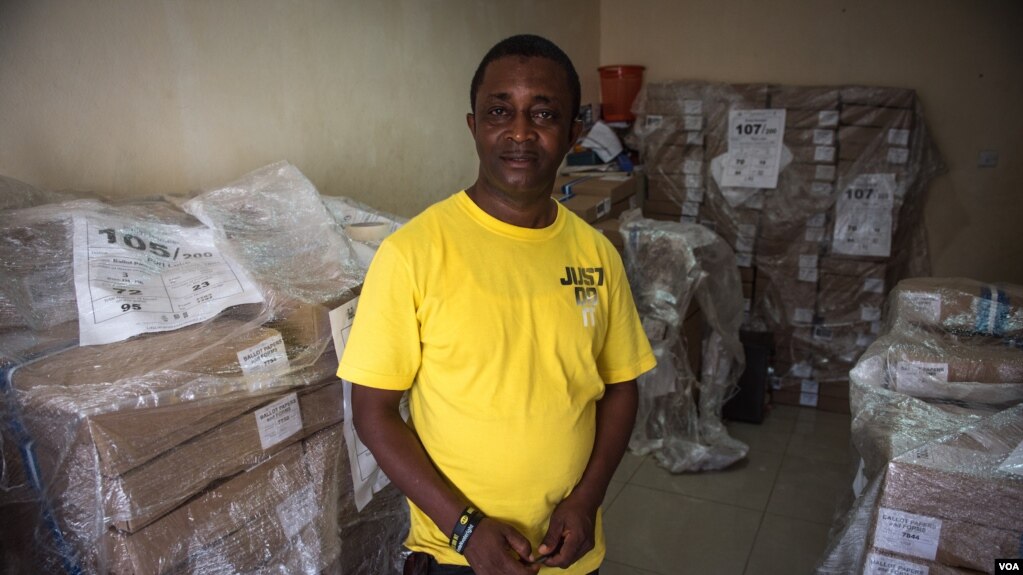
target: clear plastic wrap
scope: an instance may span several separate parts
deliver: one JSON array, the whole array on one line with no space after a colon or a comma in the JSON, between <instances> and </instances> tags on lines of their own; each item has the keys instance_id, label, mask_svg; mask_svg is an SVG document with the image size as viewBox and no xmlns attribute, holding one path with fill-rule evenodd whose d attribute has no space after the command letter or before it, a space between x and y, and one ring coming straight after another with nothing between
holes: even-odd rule
<instances>
[{"instance_id":1,"label":"clear plastic wrap","mask_svg":"<svg viewBox=\"0 0 1023 575\"><path fill-rule=\"evenodd\" d=\"M894 307L889 317L914 324L961 334L975 334L999 337L1017 338L1023 336L1023 287L1003 284L989 284L965 278L925 278L905 279L894 288L896 295L891 302Z\"/></svg>"},{"instance_id":2,"label":"clear plastic wrap","mask_svg":"<svg viewBox=\"0 0 1023 575\"><path fill-rule=\"evenodd\" d=\"M0 414L2 418L0 481L0 559L7 573L395 573L407 510L399 497L380 497L361 512L356 511L344 436L342 383L338 380L326 306L352 299L362 280L362 266L351 265L344 237L317 197L323 228L303 205L310 188L294 172L272 181L249 182L257 190L251 195L238 183L229 194L253 203L271 187L279 196L260 220L221 228L223 245L247 257L264 301L232 306L205 321L170 330L145 332L115 343L81 346L73 269L75 217L130 219L130 227L109 229L109 235L132 249L159 246L140 232L149 227L167 226L208 231L195 218L160 200L117 203L83 200L6 211L0 245L1 293L7 295L20 321L0 328ZM287 251L305 244L305 233L321 239L313 247L329 250L318 254ZM201 196L205 215L232 208ZM293 259L302 260L302 273L290 278L270 270L295 270ZM360 533L373 533L374 545L352 544ZM281 219L292 227L275 229Z\"/></svg>"},{"instance_id":3,"label":"clear plastic wrap","mask_svg":"<svg viewBox=\"0 0 1023 575\"><path fill-rule=\"evenodd\" d=\"M737 337L742 317L741 293L732 250L714 233L699 225L648 220L628 211L622 218L621 232L625 239L626 265L640 316L658 359L658 367L639 378L640 406L629 449L637 453L653 453L660 465L675 473L724 468L745 457L749 447L730 437L721 421L722 407L734 392L745 361L744 351ZM694 296L712 331L705 342L682 341L682 327L686 312ZM703 345L703 370L699 383L687 360L684 347L688 345Z\"/></svg>"},{"instance_id":4,"label":"clear plastic wrap","mask_svg":"<svg viewBox=\"0 0 1023 575\"><path fill-rule=\"evenodd\" d=\"M305 302L333 305L361 283L366 271L354 254L349 240L339 229L312 183L291 164L281 162L258 169L223 187L203 193L185 203L183 208L216 232L220 243L269 291Z\"/></svg>"},{"instance_id":5,"label":"clear plastic wrap","mask_svg":"<svg viewBox=\"0 0 1023 575\"><path fill-rule=\"evenodd\" d=\"M344 197L324 196L322 200L328 211L352 242L352 247L359 261L367 268L382 239L395 231L407 222L407 218L381 211L350 198Z\"/></svg>"},{"instance_id":6,"label":"clear plastic wrap","mask_svg":"<svg viewBox=\"0 0 1023 575\"><path fill-rule=\"evenodd\" d=\"M770 331L794 344L780 353L772 367L779 376L787 374L792 363L804 360L810 365L852 364L876 334L883 297L898 278L929 272L921 215L928 184L943 168L913 90L857 86L814 87L677 81L646 84L632 106L637 119L626 141L640 151L649 182L643 209L648 218L701 223L717 232L734 250L751 292L746 329ZM848 338L829 338L834 330L860 334L851 350ZM794 331L817 326L810 339ZM817 382L817 373L800 378Z\"/></svg>"},{"instance_id":7,"label":"clear plastic wrap","mask_svg":"<svg viewBox=\"0 0 1023 575\"><path fill-rule=\"evenodd\" d=\"M962 279L916 278L902 281L889 293L883 332L851 371L852 441L862 461L863 480L869 484L848 513L837 520L829 547L818 567L817 573L857 573L887 565L908 565L907 569L929 568L932 574L989 569L995 557L1017 557L1019 536L1023 529L1017 510L1023 508L1023 419L1022 370L1023 352L1012 339L979 334L991 331L978 328L977 317L1004 318L1002 325L1011 325L1012 306L1002 306L1002 313L977 314L977 300L984 301L980 283ZM1020 293L1018 285L998 286L993 293Z\"/></svg>"}]
</instances>

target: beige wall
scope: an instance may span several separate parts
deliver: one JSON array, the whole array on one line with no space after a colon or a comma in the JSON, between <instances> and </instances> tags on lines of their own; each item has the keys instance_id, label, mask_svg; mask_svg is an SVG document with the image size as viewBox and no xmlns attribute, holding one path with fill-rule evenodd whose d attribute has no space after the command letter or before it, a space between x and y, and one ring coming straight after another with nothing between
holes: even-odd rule
<instances>
[{"instance_id":1,"label":"beige wall","mask_svg":"<svg viewBox=\"0 0 1023 575\"><path fill-rule=\"evenodd\" d=\"M473 181L476 171L475 153L465 124L470 78L486 49L505 36L523 32L542 33L560 44L573 57L582 77L585 97L596 98L599 23L598 0L488 2L480 0L355 0L73 1L29 1L0 2L0 173L44 188L92 190L117 196L184 192L222 184L269 162L286 159L301 169L324 193L350 196L407 216Z\"/></svg>"},{"instance_id":2,"label":"beige wall","mask_svg":"<svg viewBox=\"0 0 1023 575\"><path fill-rule=\"evenodd\" d=\"M469 79L481 55L498 39L517 32L536 32L553 38L573 57L582 76L585 100L597 98L597 64L646 64L647 78L822 84L856 83L917 88L933 132L950 170L935 183L925 212L935 273L1023 283L1023 161L1023 75L1018 74L1023 57L1023 3L1018 0L859 0L850 3L831 0L631 0L519 0L503 3L484 0L362 0L64 1L31 0L0 3L0 173L43 187L87 189L120 196L183 192L221 184L257 167L284 158L296 164L324 193L348 195L408 216L473 180L477 163L464 122ZM987 147L1000 152L998 168L977 169L976 154Z\"/></svg>"},{"instance_id":3,"label":"beige wall","mask_svg":"<svg viewBox=\"0 0 1023 575\"><path fill-rule=\"evenodd\" d=\"M1023 284L1023 34L1023 3L1018 0L769 0L638 0L626 3L602 0L600 64L643 64L648 80L686 79L740 82L771 82L797 85L854 84L908 87L918 90L928 123L950 170L934 183L925 212L934 275L963 275L989 281L1010 281ZM996 149L1001 157L995 169L978 169L977 155L981 149Z\"/></svg>"}]
</instances>

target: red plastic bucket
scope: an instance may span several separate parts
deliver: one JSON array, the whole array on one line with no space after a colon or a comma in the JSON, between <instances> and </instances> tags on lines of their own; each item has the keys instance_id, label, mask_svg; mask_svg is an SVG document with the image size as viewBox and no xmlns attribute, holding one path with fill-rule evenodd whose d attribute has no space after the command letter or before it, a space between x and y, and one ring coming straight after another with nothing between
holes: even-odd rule
<instances>
[{"instance_id":1,"label":"red plastic bucket","mask_svg":"<svg viewBox=\"0 0 1023 575\"><path fill-rule=\"evenodd\" d=\"M630 65L622 65L620 66L604 66L598 68L600 74L602 109L602 118L609 122L625 122L632 121L636 118L631 112L631 106L642 85L644 66Z\"/></svg>"}]
</instances>

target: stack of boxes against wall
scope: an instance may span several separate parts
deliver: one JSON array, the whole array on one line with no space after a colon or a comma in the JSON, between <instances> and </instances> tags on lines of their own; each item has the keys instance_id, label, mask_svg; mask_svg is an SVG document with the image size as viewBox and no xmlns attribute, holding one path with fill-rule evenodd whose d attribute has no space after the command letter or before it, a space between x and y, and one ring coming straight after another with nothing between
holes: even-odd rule
<instances>
[{"instance_id":1,"label":"stack of boxes against wall","mask_svg":"<svg viewBox=\"0 0 1023 575\"><path fill-rule=\"evenodd\" d=\"M148 225L181 224L186 235L201 224L168 202L110 203L75 201L5 212L2 225L0 303L0 360L3 366L3 470L0 494L2 558L10 573L49 572L124 573L305 572L380 573L392 568L400 549L403 503L391 487L360 512L356 511L342 425L343 399L327 314L329 309L353 298L362 282L356 268L341 263L342 251L326 254L298 249L295 229L329 231L323 220L274 229L274 219L260 219L264 235L288 257L262 266L283 272L276 278L244 265L263 295L264 303L235 305L206 321L171 331L145 333L117 343L81 346L72 265L73 217L121 217L143 231ZM262 174L292 213L302 213L301 198L288 188L305 179ZM246 354L272 347L287 367L271 371L251 370ZM225 233L220 248L245 261L247 246L231 245ZM280 283L285 273L300 270L295 291ZM261 258L278 258L274 253L260 248ZM302 300L285 296L290 291L302 293ZM224 231L223 222L208 222ZM244 196L244 186L232 192Z\"/></svg>"},{"instance_id":2,"label":"stack of boxes against wall","mask_svg":"<svg viewBox=\"0 0 1023 575\"><path fill-rule=\"evenodd\" d=\"M748 315L745 330L774 332L774 401L848 412L847 371L877 333L884 294L893 277L900 277L908 265L891 246L892 233L916 227L926 183L940 166L925 130L912 128L922 124L914 93L910 90L855 87L829 88L672 82L647 84L634 105L638 118L629 143L641 150L649 183L642 211L649 218L700 223L716 231L734 248L740 268ZM722 158L729 152L729 115L734 110L785 109L785 126L780 170L776 189L726 189L719 186ZM843 196L872 186L896 196L887 209L875 202L863 207L843 201ZM875 184L872 173L895 179L894 190ZM877 227L865 232L863 223ZM905 245L912 239L895 238Z\"/></svg>"},{"instance_id":3,"label":"stack of boxes against wall","mask_svg":"<svg viewBox=\"0 0 1023 575\"><path fill-rule=\"evenodd\" d=\"M1023 389L1023 286L991 286L965 279L921 278L901 281L890 295L884 333L871 345L852 372L853 442L862 458L864 478L869 482L830 546L819 573L962 573L989 572L998 558L1020 558L1023 535Z\"/></svg>"}]
</instances>

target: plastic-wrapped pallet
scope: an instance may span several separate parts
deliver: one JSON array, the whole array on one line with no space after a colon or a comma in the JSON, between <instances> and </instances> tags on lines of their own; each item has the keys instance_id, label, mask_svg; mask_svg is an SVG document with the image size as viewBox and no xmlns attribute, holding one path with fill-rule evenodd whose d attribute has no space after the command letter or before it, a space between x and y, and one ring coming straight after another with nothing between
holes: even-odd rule
<instances>
[{"instance_id":1,"label":"plastic-wrapped pallet","mask_svg":"<svg viewBox=\"0 0 1023 575\"><path fill-rule=\"evenodd\" d=\"M730 437L721 420L722 407L732 394L745 363L744 351L738 339L738 331L742 318L742 296L732 250L710 230L696 224L657 221L643 218L635 211L623 214L621 232L625 239L626 266L643 325L658 357L658 367L639 379L640 406L629 449L637 453L653 453L658 463L674 473L724 468L745 457L749 447ZM682 326L686 311L694 297L712 330L703 347L703 367L699 383L686 358L685 346L697 343L682 341Z\"/></svg>"},{"instance_id":2,"label":"plastic-wrapped pallet","mask_svg":"<svg viewBox=\"0 0 1023 575\"><path fill-rule=\"evenodd\" d=\"M819 573L884 573L883 568L938 573L991 569L994 558L1016 557L1023 526L1004 523L998 516L1017 517L1023 495L1023 349L1009 336L1018 307L1009 294L1021 294L1019 286L1003 285L991 286L965 279L915 278L901 281L888 296L884 330L851 371L852 441L862 460L862 481L869 485L855 502L851 511L836 523L835 535L818 569Z\"/></svg>"},{"instance_id":3,"label":"plastic-wrapped pallet","mask_svg":"<svg viewBox=\"0 0 1023 575\"><path fill-rule=\"evenodd\" d=\"M899 277L927 272L925 245L919 224L927 184L942 168L913 90L851 86L817 87L680 82L648 83L633 104L638 119L628 141L642 153L650 184L644 213L651 218L702 223L718 232L736 252L739 267L749 268L753 294L746 329L772 331L789 345L779 350L773 367L776 377L802 381L811 392L775 395L799 403L845 410L848 404L817 401L826 397L816 391L824 381L836 382L842 368L849 368L879 331L880 304L887 290ZM810 374L792 373L792 365L810 365ZM795 331L812 327L809 338Z\"/></svg>"},{"instance_id":4,"label":"plastic-wrapped pallet","mask_svg":"<svg viewBox=\"0 0 1023 575\"><path fill-rule=\"evenodd\" d=\"M85 199L4 212L5 241L0 244L1 292L16 304L14 320L0 328L1 402L3 421L0 491L2 560L9 573L174 573L302 572L382 573L395 571L404 523L394 518L407 512L401 499L381 497L361 512L354 509L351 474L344 453L342 384L334 376L336 366L326 307L352 299L361 283L360 266L353 266L341 231L328 216L319 196L293 168L268 174L266 168L226 194L211 193L194 199L222 233L220 238L189 215L160 200L113 204ZM341 536L368 530L380 537L375 548L345 546ZM234 205L251 217L257 201L263 201L260 224L233 222L225 215ZM314 233L317 247L336 248L317 254L288 248L305 245L304 233ZM291 257L304 264L293 291L283 271L294 270ZM234 253L242 255L253 270L234 261Z\"/></svg>"}]
</instances>

